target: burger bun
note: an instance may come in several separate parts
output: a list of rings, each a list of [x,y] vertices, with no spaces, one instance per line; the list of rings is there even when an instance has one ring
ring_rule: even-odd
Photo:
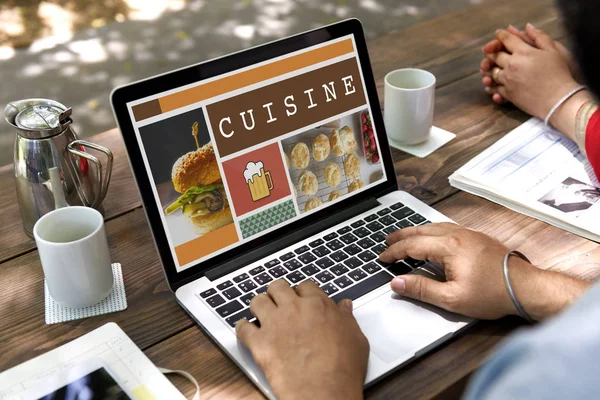
[[[219,211],[195,217],[186,217],[190,223],[194,232],[195,233],[200,236],[230,224],[233,223],[233,219],[230,207],[226,207]]]

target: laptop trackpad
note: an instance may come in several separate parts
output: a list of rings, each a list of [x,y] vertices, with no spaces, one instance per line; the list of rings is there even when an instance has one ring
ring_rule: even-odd
[[[466,321],[467,319],[431,306],[426,305],[401,298],[391,291],[354,310],[354,314],[362,330],[369,341],[372,353],[386,363],[394,363],[400,359],[405,360],[412,357],[417,352],[428,346],[439,339],[463,326],[456,323]]]

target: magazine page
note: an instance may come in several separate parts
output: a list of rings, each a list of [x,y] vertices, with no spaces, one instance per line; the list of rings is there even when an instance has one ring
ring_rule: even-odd
[[[492,193],[511,202],[547,215],[552,218],[600,235],[600,227],[592,222],[600,219],[600,184],[594,174],[591,166],[576,144],[556,131],[545,126],[543,121],[534,118],[514,130],[460,169],[450,178],[451,182],[460,182]]]

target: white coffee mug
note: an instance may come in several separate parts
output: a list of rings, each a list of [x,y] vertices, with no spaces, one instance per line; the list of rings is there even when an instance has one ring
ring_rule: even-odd
[[[428,140],[433,123],[436,77],[428,71],[408,68],[392,71],[385,76],[384,104],[384,119],[388,137],[394,142],[405,145],[419,144]]]
[[[102,214],[93,208],[76,206],[57,209],[41,217],[34,226],[33,231],[48,288],[53,299],[59,304],[72,308],[81,308],[97,304],[109,295],[113,286],[113,277],[109,251]]]

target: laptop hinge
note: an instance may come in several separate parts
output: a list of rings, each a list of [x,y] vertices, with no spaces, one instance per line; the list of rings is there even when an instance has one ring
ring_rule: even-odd
[[[381,205],[376,198],[371,198],[340,211],[328,217],[320,220],[311,225],[296,231],[294,231],[270,243],[264,245],[254,250],[241,255],[236,258],[205,272],[205,276],[212,281],[225,275],[287,247],[345,221],[376,207]]]

